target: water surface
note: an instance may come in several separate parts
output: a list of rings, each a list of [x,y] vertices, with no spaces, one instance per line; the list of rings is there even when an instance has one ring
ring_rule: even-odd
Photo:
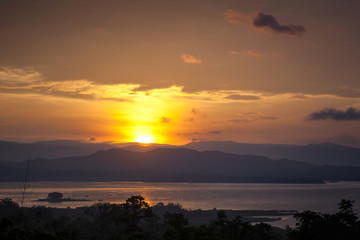
[[[71,207],[86,206],[98,202],[122,203],[128,198],[133,195],[142,195],[152,205],[160,202],[167,203],[171,202],[181,204],[184,208],[191,209],[228,209],[241,210],[245,209],[256,210],[311,210],[329,212],[335,212],[337,209],[337,204],[342,198],[356,200],[355,209],[359,211],[360,205],[360,182],[344,182],[320,184],[268,184],[214,183],[181,183],[137,182],[36,182],[26,203],[26,206],[41,205],[56,207]],[[48,193],[54,191],[63,193],[65,198],[85,199],[90,201],[82,202],[65,202],[59,203],[37,202],[33,200],[42,198],[46,198]],[[13,182],[0,183],[0,198],[9,197],[18,202],[17,183]]]

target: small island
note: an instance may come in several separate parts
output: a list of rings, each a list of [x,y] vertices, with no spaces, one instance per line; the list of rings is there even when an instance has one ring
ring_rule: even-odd
[[[56,203],[74,201],[89,201],[91,200],[83,199],[79,199],[67,198],[63,198],[63,194],[59,192],[50,192],[52,193],[48,193],[48,197],[44,199],[39,199],[35,201],[44,202],[49,202]]]

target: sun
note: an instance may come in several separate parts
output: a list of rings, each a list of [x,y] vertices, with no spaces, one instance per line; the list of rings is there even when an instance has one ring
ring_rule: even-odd
[[[145,144],[148,144],[153,142],[153,138],[149,136],[137,136],[136,139],[137,142]]]

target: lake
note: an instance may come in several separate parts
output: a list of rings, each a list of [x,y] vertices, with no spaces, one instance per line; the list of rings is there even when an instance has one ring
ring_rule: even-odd
[[[337,203],[343,198],[352,200],[356,200],[354,207],[356,212],[360,212],[360,182],[341,182],[321,184],[254,184],[248,183],[244,184],[238,183],[179,183],[157,182],[36,182],[26,203],[26,206],[41,205],[55,207],[72,207],[87,206],[97,202],[123,203],[129,197],[135,195],[142,195],[152,206],[159,202],[167,203],[171,202],[181,204],[184,208],[193,210],[200,209],[206,210],[215,208],[219,209],[250,210],[312,210],[332,213],[338,210]],[[39,202],[33,201],[37,199],[46,198],[48,193],[54,191],[63,193],[65,198],[87,199],[83,202],[67,202],[57,203]],[[0,184],[0,198],[9,197],[15,201],[19,200],[16,188],[17,182],[4,182]],[[281,222],[279,225],[284,226],[286,222]]]

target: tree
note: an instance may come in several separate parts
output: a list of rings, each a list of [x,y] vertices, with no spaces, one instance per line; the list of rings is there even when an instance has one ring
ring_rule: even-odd
[[[59,192],[51,192],[53,193],[49,193],[47,198],[48,198],[49,201],[54,202],[60,202],[62,200],[63,194]]]
[[[342,199],[339,204],[339,212],[332,214],[325,214],[317,212],[311,211],[306,211],[299,213],[295,214],[295,218],[297,222],[294,230],[289,233],[289,240],[330,240],[341,239],[354,240],[359,238],[360,234],[360,223],[358,220],[358,218],[352,209],[354,201]]]
[[[31,172],[30,164],[30,160],[28,159],[25,163],[25,168],[23,173],[20,177],[19,181],[18,182],[18,193],[20,202],[20,206],[23,207],[26,200],[28,198],[32,191],[34,186],[34,178]]]

